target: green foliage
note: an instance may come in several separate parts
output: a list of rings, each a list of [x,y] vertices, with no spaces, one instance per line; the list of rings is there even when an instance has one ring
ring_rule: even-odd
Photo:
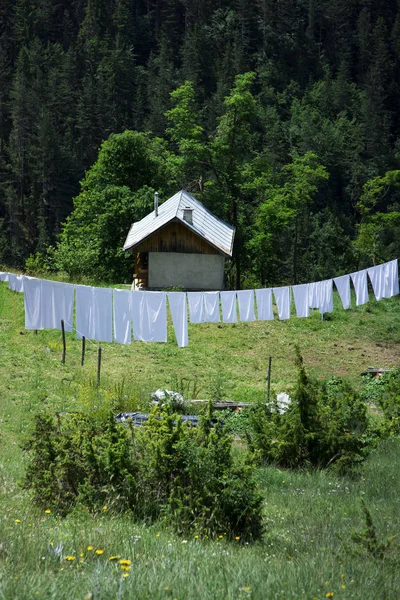
[[[400,369],[394,369],[380,377],[371,379],[366,377],[362,392],[362,395],[365,400],[371,402],[382,411],[384,419],[383,428],[383,432],[396,435],[400,434]]]
[[[262,459],[281,466],[295,468],[306,466],[325,468],[332,465],[341,472],[353,467],[366,457],[368,449],[368,422],[366,405],[362,401],[356,391],[347,383],[339,379],[335,379],[325,382],[310,379],[306,373],[301,355],[297,349],[296,359],[298,371],[297,383],[291,397],[291,404],[285,412],[279,409],[278,404],[258,405],[250,417],[249,442],[254,451],[258,452]]]
[[[202,418],[198,429],[183,425],[179,416],[172,411],[171,404],[167,402],[163,407],[157,406],[151,411],[147,424],[139,429],[126,428],[116,423],[111,412],[105,417],[90,415],[39,416],[36,420],[36,427],[27,446],[32,458],[27,471],[26,484],[32,491],[35,502],[67,514],[74,506],[86,506],[92,511],[100,510],[105,505],[114,511],[131,511],[136,518],[151,521],[161,517],[179,533],[195,533],[208,536],[222,534],[230,538],[238,536],[244,540],[257,540],[262,534],[261,506],[263,500],[257,490],[250,462],[244,458],[234,460],[232,453],[232,441],[219,422],[213,427],[211,419],[211,408]]]

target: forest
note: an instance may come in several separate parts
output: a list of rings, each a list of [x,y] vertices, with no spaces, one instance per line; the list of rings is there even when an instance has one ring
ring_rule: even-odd
[[[154,189],[159,191],[161,202],[181,188],[189,190],[216,214],[236,227],[235,252],[227,273],[228,286],[235,288],[305,282],[330,277],[400,256],[400,4],[392,0],[215,0],[3,0],[0,5],[0,265],[31,271],[61,271],[72,277],[88,276],[106,281],[130,281],[133,259],[123,255],[122,245],[131,223],[151,211]]]

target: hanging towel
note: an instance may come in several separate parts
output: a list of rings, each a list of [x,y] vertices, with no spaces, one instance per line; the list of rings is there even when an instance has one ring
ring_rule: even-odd
[[[367,270],[372,286],[375,297],[378,302],[383,298],[390,297],[388,296],[387,281],[387,267],[388,263],[383,264],[372,267]]]
[[[93,301],[92,286],[76,285],[76,331],[77,339],[81,339],[83,335],[88,339],[94,339],[93,312]]]
[[[318,286],[318,282],[308,283],[309,308],[314,309],[319,308],[320,304],[320,287]]]
[[[386,292],[386,298],[390,298],[394,296],[399,294],[399,288],[398,265],[398,260],[396,259],[387,263],[386,272],[386,286],[385,284]]]
[[[273,288],[275,299],[277,304],[279,319],[282,320],[290,318],[290,289],[287,285],[286,287]]]
[[[17,275],[15,281],[15,291],[18,292],[23,293],[24,289],[23,288],[23,275]]]
[[[333,312],[333,280],[331,279],[329,280],[325,280],[321,282],[320,281],[321,293],[320,305],[319,309],[321,314]]]
[[[272,303],[272,289],[259,289],[255,290],[258,316],[258,320],[273,320],[274,318]]]
[[[147,342],[167,342],[166,304],[166,296],[165,292],[158,292],[139,291],[131,292],[131,301],[134,339]]]
[[[114,333],[114,342],[122,344],[131,344],[131,307],[130,303],[131,295],[131,291],[129,290],[114,289],[113,294]]]
[[[292,286],[297,317],[309,317],[310,313],[309,288],[309,284],[302,284],[298,285]]]
[[[42,329],[42,304],[41,300],[42,294],[42,280],[36,278],[24,277],[24,295],[25,317],[25,328],[29,330],[37,330]]]
[[[356,305],[359,306],[364,304],[368,302],[369,298],[368,293],[367,274],[367,270],[363,270],[351,274],[352,279],[356,294]]]
[[[188,326],[187,303],[186,293],[182,292],[168,292],[168,301],[178,347],[184,347],[188,346]]]
[[[16,275],[12,273],[9,273],[9,277],[8,279],[9,285],[9,289],[12,291],[16,291]]]
[[[250,322],[255,320],[254,299],[254,290],[241,290],[236,292],[238,301],[239,311],[239,315],[240,321]]]
[[[75,286],[70,284],[46,280],[42,280],[41,306],[42,316],[42,323],[43,329],[61,329],[61,320],[64,320],[65,331],[72,332],[72,325],[74,302],[74,292]]]
[[[93,309],[92,313],[93,325],[93,339],[97,341],[106,342],[112,342],[112,288],[102,288],[92,287],[93,301]]]
[[[187,296],[189,304],[190,320],[191,323],[204,323],[204,311],[203,292],[188,292]]]
[[[334,278],[333,280],[338,291],[344,309],[349,309],[351,300],[350,287],[350,275],[344,275],[339,277]]]
[[[219,291],[213,292],[203,292],[204,308],[204,322],[220,322]]]
[[[1,272],[0,270],[0,281],[8,281],[9,276],[8,272]]]
[[[228,323],[237,323],[237,316],[236,291],[222,291],[220,293],[222,309],[222,318],[223,322]]]

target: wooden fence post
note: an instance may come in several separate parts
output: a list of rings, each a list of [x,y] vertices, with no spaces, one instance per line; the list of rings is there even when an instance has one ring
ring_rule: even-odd
[[[270,393],[271,375],[271,371],[272,357],[269,357],[268,367],[267,384],[267,398],[268,404],[270,401]]]
[[[64,320],[61,320],[62,339],[63,345],[62,360],[62,364],[65,364],[66,352],[66,346],[65,333]]]
[[[84,364],[85,354],[85,336],[82,336],[82,345],[81,362],[81,366],[85,365]]]
[[[100,381],[101,363],[101,347],[99,347],[98,350],[98,355],[97,374],[97,387],[101,386],[100,385]]]

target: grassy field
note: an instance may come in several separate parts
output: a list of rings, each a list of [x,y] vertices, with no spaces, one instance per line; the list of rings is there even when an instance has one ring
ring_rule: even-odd
[[[400,364],[400,299],[387,300],[344,312],[335,297],[335,311],[329,320],[322,321],[318,312],[308,319],[231,325],[206,324],[189,326],[189,348],[178,349],[170,325],[167,344],[103,345],[103,366],[100,390],[95,387],[96,347],[88,344],[85,367],[80,366],[81,343],[67,333],[67,364],[61,365],[61,332],[28,332],[24,330],[23,295],[8,291],[7,284],[0,284],[0,512],[0,599],[92,599],[142,598],[255,599],[314,598],[399,599],[400,565],[393,541],[380,559],[354,540],[351,533],[365,530],[362,500],[371,512],[379,544],[398,532],[400,516],[399,440],[388,440],[372,453],[359,478],[339,478],[330,472],[296,473],[271,468],[259,469],[259,481],[265,497],[265,536],[263,542],[252,545],[226,542],[223,531],[217,539],[178,539],[161,524],[149,526],[134,523],[127,515],[111,515],[107,507],[98,516],[81,511],[62,519],[55,514],[37,510],[22,486],[26,457],[21,447],[32,428],[35,413],[111,406],[121,409],[145,408],[149,392],[160,387],[186,387],[189,396],[207,398],[217,395],[230,399],[254,400],[264,396],[268,355],[273,357],[272,383],[277,391],[289,390],[294,383],[293,344],[299,343],[309,372],[316,376],[344,375],[357,385],[361,383],[360,375],[369,365],[387,367]],[[112,555],[132,562],[124,572],[118,562],[108,560]]]

